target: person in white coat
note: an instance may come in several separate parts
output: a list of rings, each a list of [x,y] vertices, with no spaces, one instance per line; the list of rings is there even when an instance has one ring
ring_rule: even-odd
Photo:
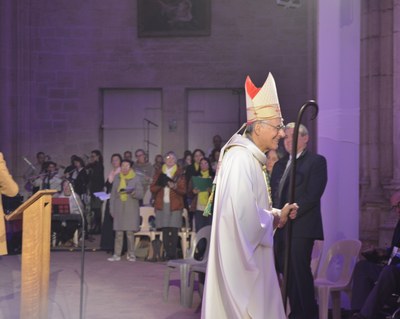
[[[279,140],[284,137],[284,127],[274,80],[270,73],[262,88],[256,88],[248,76],[245,85],[246,90],[247,118],[246,129],[244,135],[234,134],[221,151],[219,167],[215,180],[216,185],[213,203],[213,217],[209,256],[202,305],[202,318],[235,319],[253,318],[257,319],[272,318],[277,319],[286,318],[280,289],[274,264],[273,243],[273,232],[276,227],[283,227],[288,217],[295,218],[298,208],[295,203],[285,205],[282,210],[272,209],[270,188],[266,168],[266,151],[277,149]]]

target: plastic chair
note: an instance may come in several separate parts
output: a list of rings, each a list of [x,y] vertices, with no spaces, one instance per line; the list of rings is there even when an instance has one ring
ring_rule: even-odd
[[[151,228],[149,221],[150,217],[155,217],[155,214],[154,207],[145,206],[141,206],[140,209],[140,215],[142,219],[140,227],[140,230],[134,234],[135,240],[135,247],[137,247],[139,243],[140,239],[141,236],[145,236],[149,237],[151,243],[156,237],[156,235],[160,235],[160,239],[162,239],[161,236],[162,236],[162,232],[156,231]]]
[[[192,265],[189,277],[189,286],[192,294],[193,294],[195,283],[195,275],[197,274],[204,273],[205,275],[207,267],[207,263],[204,263],[200,264]],[[202,297],[204,288],[202,284],[198,283],[198,289],[201,299]]]
[[[311,263],[310,265],[313,277],[316,278],[322,255],[324,241],[320,240],[315,240],[314,242],[313,251],[312,249]]]
[[[182,306],[190,308],[192,305],[193,289],[191,289],[189,279],[190,273],[192,266],[197,265],[206,264],[208,259],[209,244],[211,231],[211,226],[205,226],[197,233],[194,236],[193,242],[188,254],[189,257],[182,259],[176,259],[168,261],[166,265],[167,267],[164,277],[164,301],[168,300],[169,287],[171,283],[170,279],[170,275],[173,270],[178,269],[180,270],[180,301]],[[201,260],[198,260],[194,258],[196,250],[197,244],[204,238],[207,242],[205,251]]]
[[[178,235],[180,238],[183,258],[187,258],[188,248],[188,242],[190,238],[190,237],[194,235],[195,234],[191,233],[189,222],[189,218],[187,209],[183,209],[182,218],[183,216],[184,221],[184,225],[178,233]]]
[[[151,193],[150,189],[147,189],[144,195],[143,200],[143,206],[151,206],[152,193]]]
[[[314,281],[314,285],[319,305],[319,319],[328,319],[328,313],[329,295],[332,299],[332,315],[333,319],[341,319],[341,310],[340,299],[342,291],[347,293],[350,299],[351,287],[351,283],[353,271],[358,258],[361,246],[361,242],[358,240],[347,239],[349,240],[341,240],[334,243],[330,247],[318,273],[317,277]]]

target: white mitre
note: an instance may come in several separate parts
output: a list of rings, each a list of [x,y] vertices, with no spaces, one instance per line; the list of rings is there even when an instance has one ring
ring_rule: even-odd
[[[275,81],[271,73],[270,72],[264,84],[261,88],[257,88],[253,83],[249,76],[247,76],[245,84],[246,98],[247,124],[251,123],[258,120],[268,120],[276,118],[282,118],[279,101],[276,88]]]

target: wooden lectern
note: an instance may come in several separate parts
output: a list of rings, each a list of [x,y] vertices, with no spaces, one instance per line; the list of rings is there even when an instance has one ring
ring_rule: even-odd
[[[20,319],[42,319],[47,318],[48,308],[48,292],[49,280],[50,258],[50,241],[51,223],[52,195],[58,191],[55,190],[41,190],[33,195],[12,213],[4,218],[7,220],[23,219],[22,225],[22,254],[21,277],[21,294]]]

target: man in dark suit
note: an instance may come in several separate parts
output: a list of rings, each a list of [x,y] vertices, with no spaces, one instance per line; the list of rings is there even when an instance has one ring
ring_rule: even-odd
[[[318,317],[318,309],[315,301],[313,276],[310,267],[312,250],[315,240],[323,240],[323,231],[320,200],[324,192],[327,182],[327,165],[326,160],[322,155],[314,154],[307,150],[307,145],[309,138],[308,130],[304,125],[300,125],[299,130],[297,153],[295,201],[299,207],[297,218],[292,221],[291,260],[289,267],[290,277],[288,291],[291,311],[289,315],[289,319],[312,319]],[[281,208],[289,199],[289,189],[290,171],[292,160],[289,155],[292,149],[292,142],[295,123],[289,123],[285,129],[284,147],[288,153],[274,165],[271,177],[272,194],[274,207]],[[285,235],[287,227],[276,230],[274,244],[277,272],[283,274],[283,268],[285,245]]]
[[[388,318],[382,312],[385,305],[389,305],[395,302],[395,299],[393,298],[393,294],[398,294],[400,291],[400,267],[393,265],[389,265],[384,267],[380,273],[378,278],[373,288],[367,297],[362,307],[360,312],[353,314],[352,319],[365,319]]]
[[[359,261],[356,265],[353,276],[353,281],[351,307],[355,313],[352,318],[369,319],[376,318],[382,310],[385,304],[390,302],[391,293],[400,293],[400,260],[398,255],[390,259],[392,254],[400,247],[400,218],[395,228],[392,238],[391,247],[387,249],[378,249],[372,250],[370,254],[362,254],[369,259]],[[400,215],[400,190],[391,195],[390,201],[392,206],[392,210],[396,212]],[[400,254],[399,250],[396,254]]]

